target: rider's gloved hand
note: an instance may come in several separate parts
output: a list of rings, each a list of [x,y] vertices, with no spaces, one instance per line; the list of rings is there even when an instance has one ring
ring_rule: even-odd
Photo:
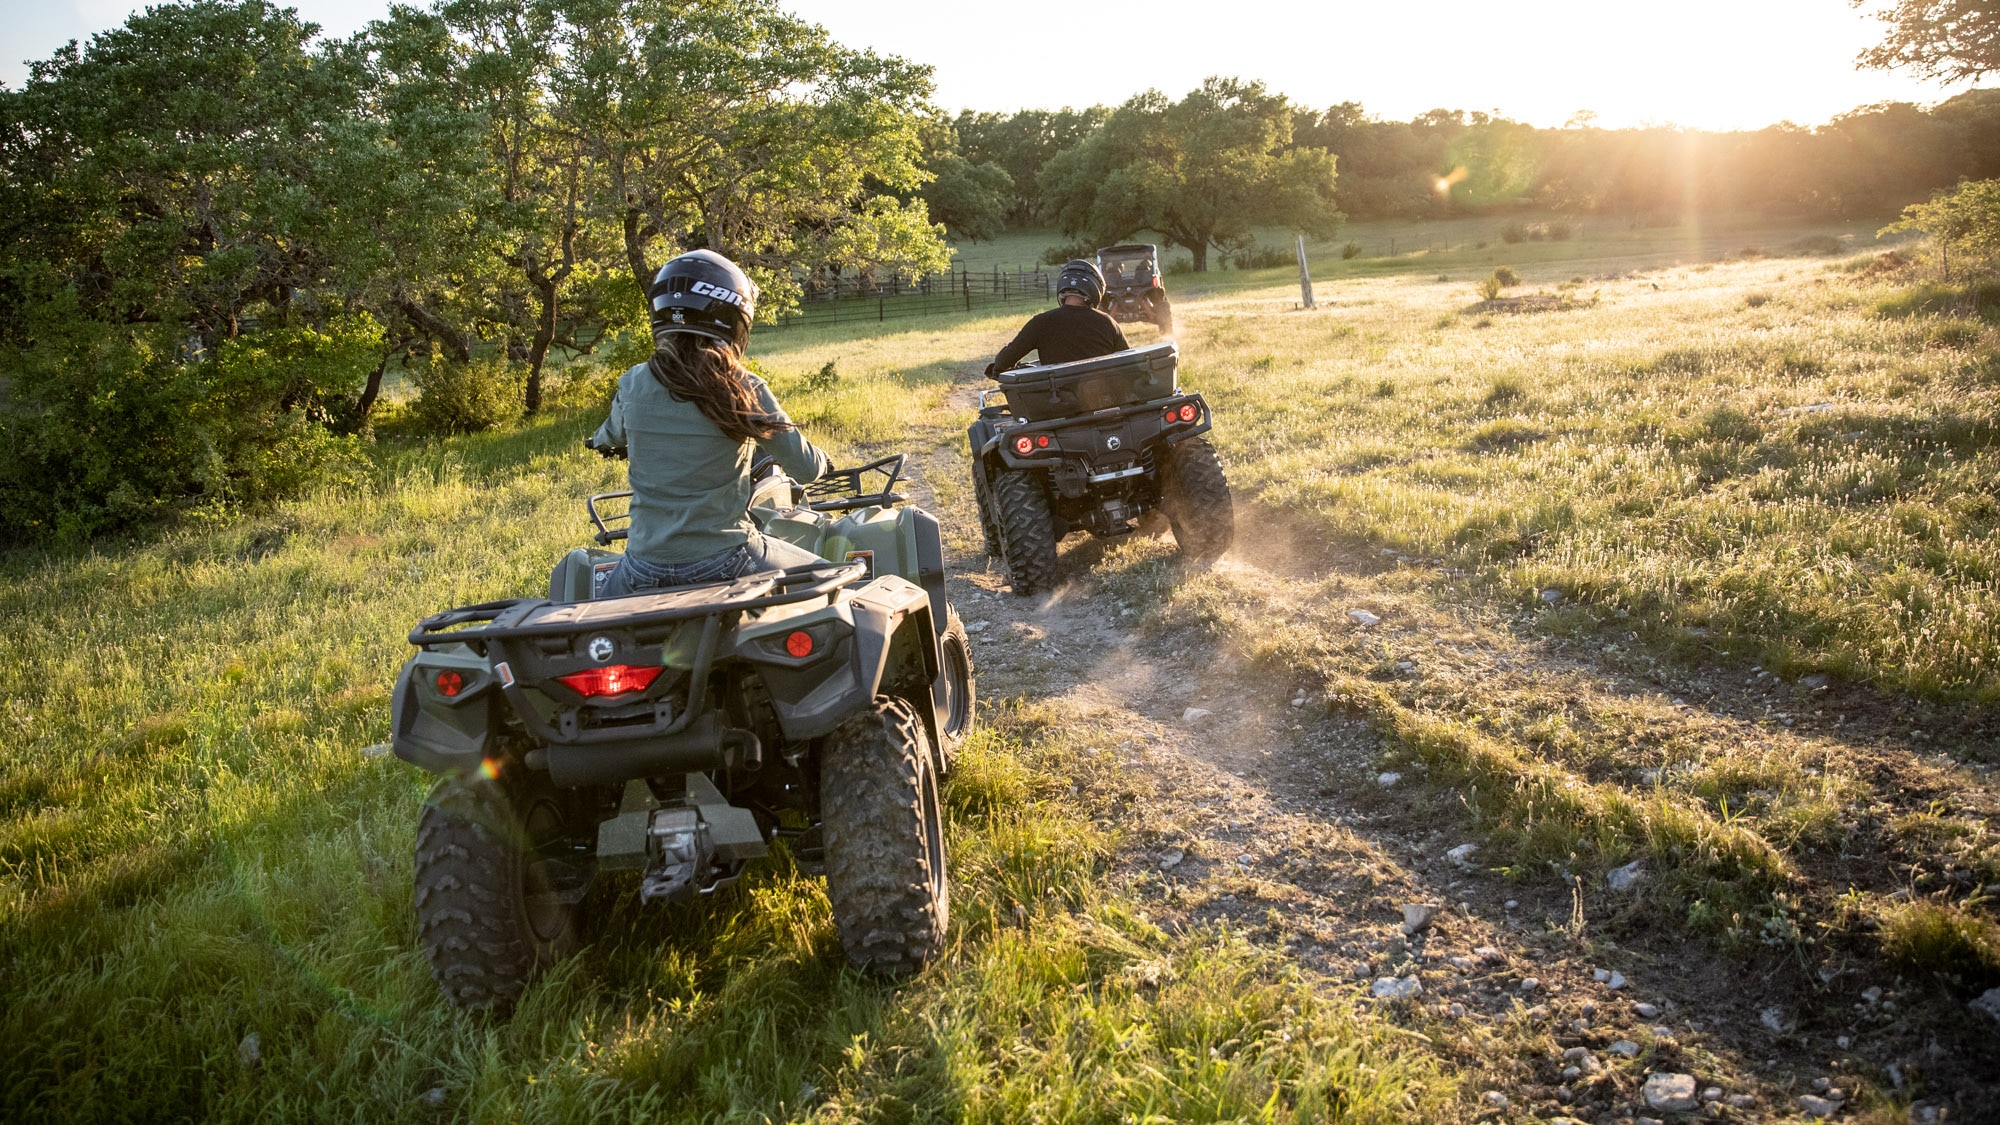
[[[627,449],[623,447],[616,447],[605,445],[596,445],[591,439],[586,438],[585,443],[586,447],[595,451],[607,459],[625,459],[627,455]]]

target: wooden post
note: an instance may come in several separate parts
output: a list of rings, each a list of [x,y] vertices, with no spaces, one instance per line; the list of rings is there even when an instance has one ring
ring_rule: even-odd
[[[1303,234],[1299,233],[1296,242],[1303,307],[1308,310],[1315,307],[1312,284]]]
[[[971,311],[972,304],[968,274],[962,278],[962,282],[965,308],[967,312]]]

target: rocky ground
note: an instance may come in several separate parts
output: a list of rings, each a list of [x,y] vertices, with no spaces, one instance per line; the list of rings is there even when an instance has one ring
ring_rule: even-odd
[[[1064,549],[1067,586],[1032,600],[1009,594],[1003,567],[981,553],[967,493],[948,478],[965,472],[956,443],[944,440],[916,472],[919,494],[944,517],[953,549],[951,593],[971,632],[983,699],[1030,698],[1052,707],[1125,767],[1104,793],[1082,794],[1122,840],[1117,873],[1166,928],[1224,924],[1291,955],[1330,990],[1351,992],[1429,1043],[1465,1075],[1481,1119],[1643,1123],[1650,1120],[1777,1121],[1819,1117],[1920,1122],[1994,1120],[1996,1076],[1979,1072],[1993,1045],[1955,1041],[1967,1029],[1992,1036],[2000,1024],[1923,1018],[1936,993],[1872,963],[1785,964],[1782,956],[1724,956],[1705,941],[1608,923],[1620,912],[1615,889],[1495,868],[1484,861],[1460,800],[1389,762],[1383,735],[1368,721],[1328,705],[1313,682],[1273,682],[1207,634],[1165,626],[1090,575],[1104,551],[1074,537]],[[1257,585],[1276,606],[1319,596],[1330,563],[1244,529],[1222,568]],[[1700,705],[1772,711],[1754,675],[1748,685],[1715,683]],[[1348,601],[1369,605],[1366,567],[1353,568]],[[1803,728],[1828,721],[1823,708],[1799,708]]]

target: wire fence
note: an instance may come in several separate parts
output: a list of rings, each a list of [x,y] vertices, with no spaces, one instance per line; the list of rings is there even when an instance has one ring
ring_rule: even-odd
[[[1054,275],[1047,270],[1022,267],[1009,271],[997,267],[986,271],[957,271],[922,277],[890,276],[885,278],[855,279],[842,277],[808,280],[798,311],[778,318],[774,327],[812,327],[952,312],[974,312],[981,308],[1024,302],[1039,303],[1048,300]]]

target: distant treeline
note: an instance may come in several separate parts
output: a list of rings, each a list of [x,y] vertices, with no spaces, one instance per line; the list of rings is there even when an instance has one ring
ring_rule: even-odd
[[[1402,219],[1519,208],[1636,217],[1747,211],[1812,219],[1887,216],[1961,180],[2000,177],[2000,90],[1972,90],[1928,109],[1903,102],[1861,107],[1817,128],[1782,124],[1756,131],[1705,132],[1666,127],[1601,129],[1581,120],[1559,129],[1539,128],[1477,112],[1436,109],[1405,122],[1374,119],[1353,101],[1321,110],[1293,107],[1290,145],[1328,150],[1337,158],[1336,204],[1351,219]],[[926,189],[933,215],[961,236],[990,237],[1001,228],[1055,224],[1060,219],[1043,169],[1104,125],[1114,110],[1094,107],[1082,110],[963,113],[927,135],[928,161],[940,178]],[[990,198],[968,185],[990,187]]]

